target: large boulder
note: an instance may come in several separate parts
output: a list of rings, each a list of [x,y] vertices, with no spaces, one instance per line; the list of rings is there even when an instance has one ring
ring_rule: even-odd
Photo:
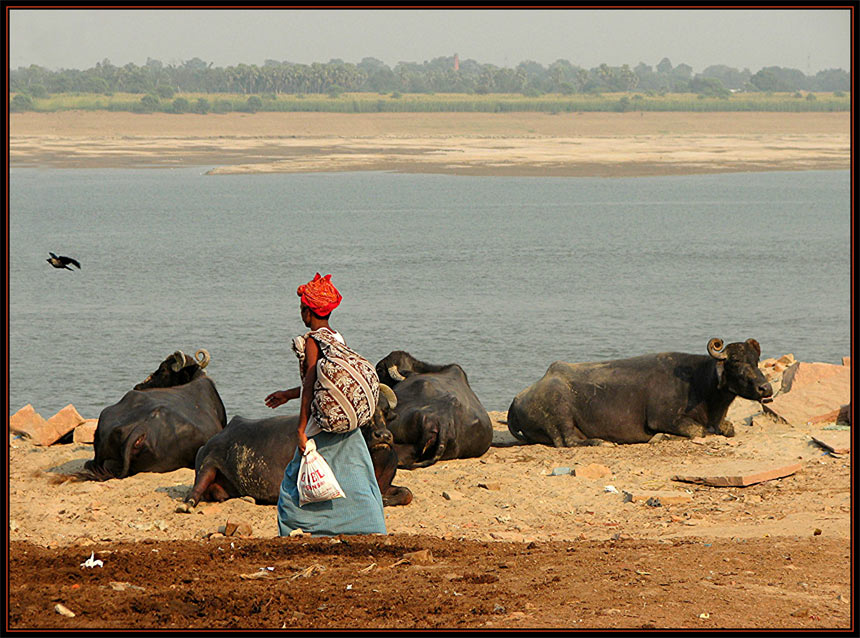
[[[798,362],[786,369],[783,375],[781,392],[769,403],[764,405],[764,411],[789,424],[796,425],[804,425],[835,421],[850,414],[851,388],[851,380],[850,357],[845,365],[838,365],[814,362]]]

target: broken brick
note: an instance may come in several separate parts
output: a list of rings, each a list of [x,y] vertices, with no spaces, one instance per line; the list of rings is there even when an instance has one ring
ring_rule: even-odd
[[[595,479],[601,478],[612,474],[611,470],[608,467],[598,464],[593,463],[585,466],[577,466],[572,473],[578,478]]]

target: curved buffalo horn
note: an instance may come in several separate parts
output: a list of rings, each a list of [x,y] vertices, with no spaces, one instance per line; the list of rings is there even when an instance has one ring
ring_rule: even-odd
[[[380,393],[384,395],[388,402],[390,410],[396,408],[397,403],[397,399],[396,395],[392,389],[388,386],[380,382],[379,387]]]
[[[390,377],[396,381],[404,381],[405,377],[398,371],[397,366],[393,364],[388,367],[388,373]]]
[[[175,363],[171,364],[171,369],[175,372],[179,372],[185,365],[185,355],[181,350],[177,350],[173,355]]]
[[[209,363],[211,358],[207,350],[201,348],[196,351],[195,356],[198,362],[201,369],[205,368]]]
[[[728,355],[724,352],[722,352],[723,346],[723,341],[718,338],[713,338],[708,341],[707,350],[710,356],[718,360],[726,360]]]

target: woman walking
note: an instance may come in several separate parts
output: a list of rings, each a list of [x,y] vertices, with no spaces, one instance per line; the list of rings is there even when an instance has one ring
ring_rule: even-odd
[[[372,365],[347,347],[344,339],[329,323],[331,313],[343,299],[331,281],[331,274],[322,278],[318,272],[314,279],[297,289],[302,321],[310,331],[293,339],[292,347],[299,360],[301,385],[290,389],[273,392],[264,399],[267,406],[275,408],[295,398],[301,398],[296,452],[285,470],[278,502],[279,535],[284,536],[297,529],[315,535],[386,533],[381,494],[376,480],[370,455],[359,426],[372,418],[378,396],[378,379]],[[297,483],[299,468],[309,439],[313,440],[317,449],[331,468],[346,497],[300,505]]]

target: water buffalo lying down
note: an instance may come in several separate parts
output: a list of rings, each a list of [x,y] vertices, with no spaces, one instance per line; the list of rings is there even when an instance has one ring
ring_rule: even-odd
[[[769,402],[773,390],[758,366],[761,350],[757,340],[729,344],[723,349],[723,341],[715,338],[708,342],[706,355],[669,352],[608,361],[572,364],[558,361],[552,364],[541,379],[515,397],[508,411],[508,428],[519,440],[562,447],[595,443],[604,440],[619,443],[646,442],[657,433],[666,433],[688,437],[701,437],[708,431],[730,436],[734,435],[733,425],[723,420],[731,403],[737,395],[754,401]]]
[[[493,432],[490,418],[486,410],[470,387],[466,374],[458,364],[436,365],[423,363],[405,351],[393,351],[375,365],[380,382],[390,386],[398,397],[395,415],[387,424],[393,435],[400,468],[409,469],[426,467],[440,460],[446,459],[478,457],[485,453],[491,445]]]
[[[195,507],[199,501],[220,501],[243,496],[252,496],[258,504],[276,504],[285,469],[293,457],[297,443],[298,415],[251,420],[236,415],[224,430],[210,439],[197,453],[194,485],[185,500]],[[412,501],[412,493],[408,488],[391,485],[397,469],[397,458],[393,448],[393,436],[384,423],[396,404],[396,398],[391,389],[380,385],[381,391],[372,423],[361,429],[369,449],[384,506],[406,505]]]
[[[168,472],[184,467],[193,467],[197,450],[212,436],[222,430],[226,422],[225,408],[212,380],[204,371],[210,360],[209,352],[200,348],[196,353],[197,359],[178,351],[166,358],[154,372],[128,392],[116,403],[103,409],[99,417],[94,439],[95,459],[86,462],[84,470],[75,475],[81,479],[103,480],[128,477],[139,472]]]

